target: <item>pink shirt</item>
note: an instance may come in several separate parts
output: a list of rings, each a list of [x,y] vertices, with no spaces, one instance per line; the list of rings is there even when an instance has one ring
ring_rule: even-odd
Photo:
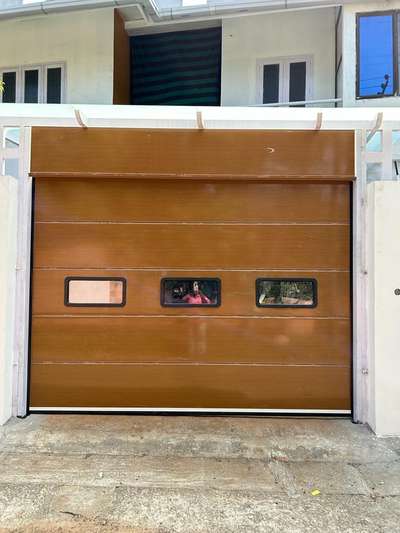
[[[211,303],[209,299],[204,295],[199,294],[195,295],[187,294],[183,299],[186,303],[191,304],[199,304],[197,305],[204,304],[209,304]]]

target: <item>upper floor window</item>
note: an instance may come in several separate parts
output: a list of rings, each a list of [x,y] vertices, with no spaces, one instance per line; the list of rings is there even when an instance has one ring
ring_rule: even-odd
[[[0,102],[7,103],[63,103],[65,96],[65,66],[62,62],[61,64],[54,64],[7,68],[0,69],[0,80],[4,82],[4,92],[0,96]]]
[[[303,102],[311,99],[311,73],[312,61],[310,57],[295,57],[291,58],[284,58],[273,60],[259,60],[257,63],[257,99],[258,103],[269,104],[295,102]],[[299,105],[304,106],[304,104]]]
[[[399,60],[399,53],[396,35],[397,31],[397,21],[399,14],[395,12],[385,12],[383,13],[369,13],[357,15],[357,98],[376,98],[398,94],[399,86],[397,72]]]

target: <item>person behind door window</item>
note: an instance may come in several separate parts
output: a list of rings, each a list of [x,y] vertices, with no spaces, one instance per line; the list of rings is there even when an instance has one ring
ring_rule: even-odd
[[[192,286],[192,290],[182,298],[182,301],[186,303],[191,305],[195,305],[210,304],[211,300],[205,295],[200,291],[199,283],[198,281],[194,281]]]

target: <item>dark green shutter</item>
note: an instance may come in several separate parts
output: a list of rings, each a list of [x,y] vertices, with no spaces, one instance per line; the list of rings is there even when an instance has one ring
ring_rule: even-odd
[[[131,103],[139,105],[220,105],[221,67],[221,27],[198,30],[174,32],[137,36],[131,38],[131,50],[132,72],[131,87]]]

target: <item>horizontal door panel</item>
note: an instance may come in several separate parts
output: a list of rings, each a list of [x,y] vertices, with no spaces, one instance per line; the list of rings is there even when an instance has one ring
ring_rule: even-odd
[[[35,270],[33,276],[34,291],[33,298],[33,315],[105,315],[180,315],[184,314],[199,315],[282,316],[327,317],[350,317],[349,291],[350,287],[350,272],[259,271],[185,271],[161,270],[157,271],[131,270]],[[66,307],[64,303],[64,281],[67,276],[86,277],[122,277],[126,279],[126,303],[125,307]],[[270,308],[266,307],[262,308],[256,306],[255,282],[257,278],[271,278],[314,278],[317,282],[317,296],[318,302],[316,308]],[[221,281],[221,306],[212,308],[162,307],[160,303],[160,280],[164,277],[185,278],[218,277]]]
[[[117,175],[129,173],[152,175],[188,176],[192,175],[245,177],[274,175],[279,176],[294,175],[307,177],[325,176],[350,178],[354,176],[354,131],[214,130],[176,129],[98,128],[34,127],[32,134],[31,174],[68,172],[87,173],[98,177],[99,173]],[[191,112],[190,120],[195,127],[195,112]]]
[[[350,321],[346,319],[256,318],[152,317],[90,317],[38,318],[32,320],[32,362],[150,362],[155,363],[176,362],[253,363],[258,362],[284,364],[350,364]]]
[[[41,178],[36,180],[35,221],[114,222],[147,222],[151,221],[178,222],[219,222],[283,222],[287,223],[302,222],[344,223],[349,221],[349,184],[307,184],[285,183],[277,184],[232,182],[212,182],[142,181],[115,178],[98,180],[82,179],[56,179]]]
[[[323,269],[349,269],[349,226],[315,225],[271,226],[249,225],[222,225],[204,226],[200,225],[136,224],[60,224],[36,224],[34,266],[39,267],[101,268],[151,267],[172,268],[226,268]]]
[[[244,408],[287,409],[329,409],[350,410],[350,369],[330,367],[272,366],[189,366],[181,365],[159,366],[99,365],[34,365],[31,372],[31,407],[104,407],[125,408],[129,407],[158,408]]]

